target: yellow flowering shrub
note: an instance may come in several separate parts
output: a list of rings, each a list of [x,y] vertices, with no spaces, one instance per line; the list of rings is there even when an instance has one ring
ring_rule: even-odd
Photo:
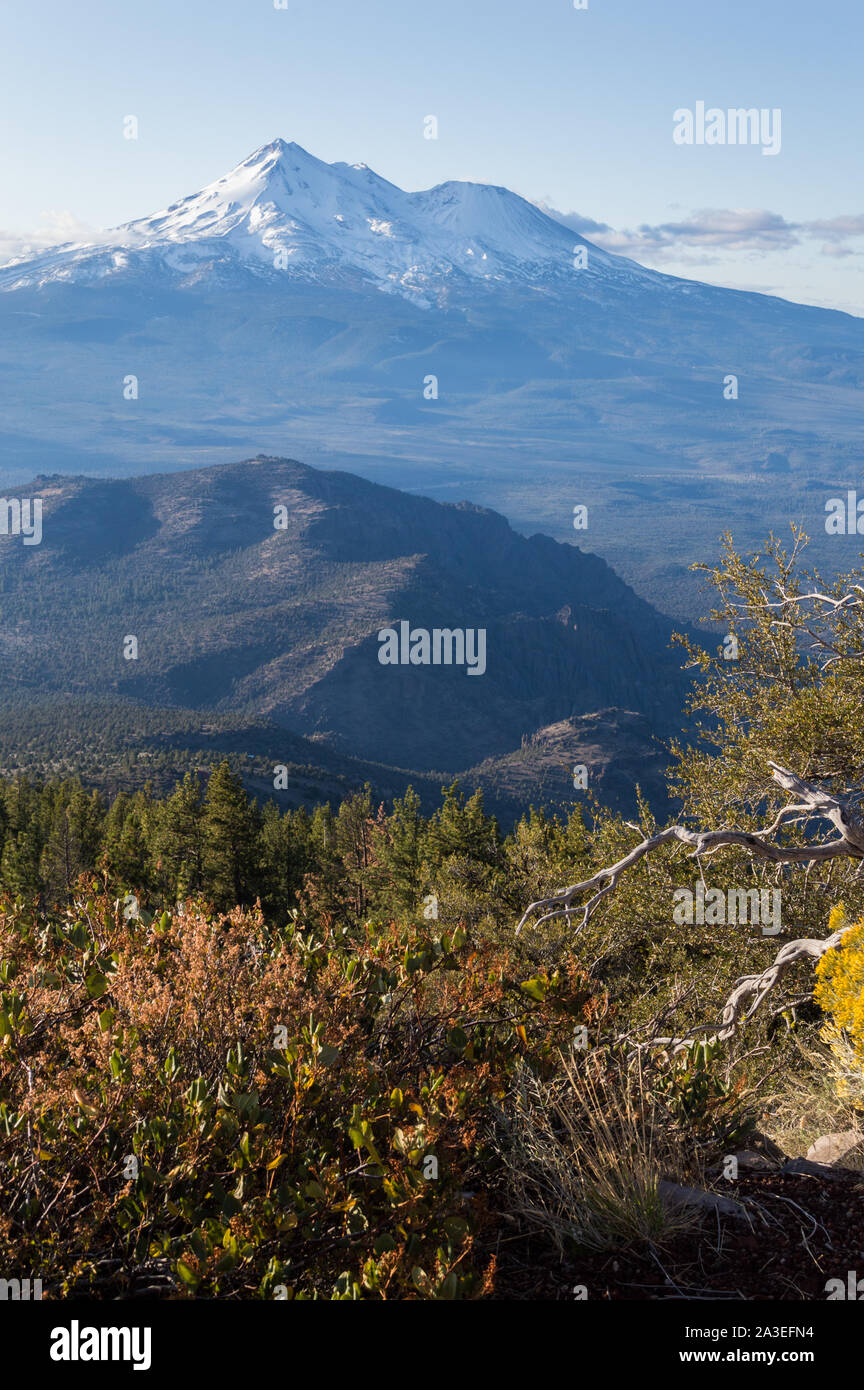
[[[864,1099],[864,917],[851,926],[837,946],[825,953],[817,964],[814,997],[826,1015],[821,1037],[829,1046],[838,1067],[838,1092],[843,1100],[851,1101]],[[849,924],[842,903],[832,910],[828,926],[832,934]]]

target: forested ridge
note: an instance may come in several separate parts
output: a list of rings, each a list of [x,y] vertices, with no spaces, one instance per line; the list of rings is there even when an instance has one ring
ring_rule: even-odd
[[[60,764],[89,754],[73,723],[76,704],[105,752],[165,763],[170,741],[190,751],[207,745],[196,733],[204,726],[224,732],[244,726],[274,761],[333,765],[337,753],[356,789],[356,760],[417,774],[463,776],[480,762],[518,751],[525,735],[586,712],[617,708],[641,712],[650,733],[667,734],[687,687],[668,644],[674,624],[636,595],[599,557],[545,536],[522,537],[497,513],[465,503],[444,504],[338,472],[313,469],[293,460],[259,457],[238,463],[120,481],[49,476],[33,479],[28,491],[44,500],[44,533],[38,547],[0,536],[0,707],[53,707],[59,724],[33,745],[25,721],[0,742],[1,767]],[[481,680],[467,679],[461,664],[381,666],[378,633],[403,620],[418,629],[482,629],[489,660]],[[107,715],[104,729],[91,717],[99,704]],[[319,759],[309,755],[312,739],[322,745]]]

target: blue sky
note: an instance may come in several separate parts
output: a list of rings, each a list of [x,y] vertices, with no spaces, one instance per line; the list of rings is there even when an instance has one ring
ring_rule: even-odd
[[[0,61],[0,259],[45,241],[63,239],[150,213],[212,180],[278,134],[328,161],[364,162],[404,188],[422,188],[452,177],[503,184],[566,215],[591,238],[669,272],[864,313],[864,199],[861,192],[861,55],[864,50],[864,7],[856,0],[590,0],[582,11],[566,0],[288,0],[284,10],[269,0],[152,0],[138,5],[107,0],[45,0],[4,8]],[[716,108],[752,107],[782,110],[782,148],[776,157],[751,146],[674,144],[673,112],[703,102]],[[138,117],[139,139],[123,139],[123,117]],[[423,139],[423,117],[437,116],[439,139]]]

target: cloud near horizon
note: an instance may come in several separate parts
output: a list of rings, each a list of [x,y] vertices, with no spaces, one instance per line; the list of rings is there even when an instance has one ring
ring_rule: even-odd
[[[104,231],[82,222],[69,211],[52,211],[43,214],[43,225],[29,232],[15,232],[0,228],[0,266],[17,259],[37,254],[63,244],[100,242],[107,237]]]
[[[860,254],[860,249],[849,245],[850,241],[864,236],[864,215],[843,215],[832,219],[797,223],[787,221],[782,215],[765,209],[701,209],[682,220],[653,225],[643,224],[634,230],[619,230],[574,212],[563,213],[547,203],[538,203],[539,207],[551,217],[607,250],[639,259],[658,261],[682,259],[682,252],[747,251],[764,254],[801,245],[807,240],[821,240],[820,253],[828,256],[842,257]]]

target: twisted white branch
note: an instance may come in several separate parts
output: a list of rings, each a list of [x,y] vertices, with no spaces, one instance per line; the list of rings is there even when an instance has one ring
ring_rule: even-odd
[[[722,847],[741,846],[757,856],[779,864],[816,862],[837,857],[864,858],[864,820],[850,801],[830,794],[774,763],[769,763],[773,778],[783,789],[796,795],[797,801],[784,807],[770,827],[753,832],[724,829],[709,831],[692,831],[680,825],[673,825],[644,840],[614,865],[603,868],[591,877],[529,905],[516,928],[517,936],[538,911],[543,914],[533,923],[536,927],[553,918],[573,916],[575,901],[590,892],[592,896],[582,905],[579,929],[583,928],[602,899],[614,890],[622,874],[663,844],[676,841],[692,847],[692,858],[700,858]],[[830,821],[839,832],[838,838],[819,844],[780,847],[770,839],[787,817],[803,813]]]
[[[573,916],[575,900],[590,892],[592,896],[581,906],[581,930],[603,898],[614,890],[622,874],[661,845],[675,840],[692,847],[692,858],[700,858],[723,846],[742,846],[757,856],[778,863],[810,863],[838,857],[864,859],[864,819],[852,801],[831,794],[772,762],[772,779],[798,799],[782,808],[771,825],[756,833],[728,829],[696,832],[676,824],[644,840],[614,865],[602,869],[588,879],[530,905],[517,926],[517,935],[538,911],[542,914],[533,925],[538,926],[552,918]],[[758,974],[741,977],[728,997],[719,1023],[700,1025],[678,1038],[652,1038],[648,1045],[680,1050],[698,1035],[713,1030],[713,1039],[726,1040],[761,1007],[763,1002],[792,966],[802,959],[816,960],[838,944],[850,927],[848,923],[825,939],[800,939],[784,944],[770,966]],[[781,847],[770,839],[789,817],[803,815],[829,821],[838,830],[838,837],[821,844]]]

